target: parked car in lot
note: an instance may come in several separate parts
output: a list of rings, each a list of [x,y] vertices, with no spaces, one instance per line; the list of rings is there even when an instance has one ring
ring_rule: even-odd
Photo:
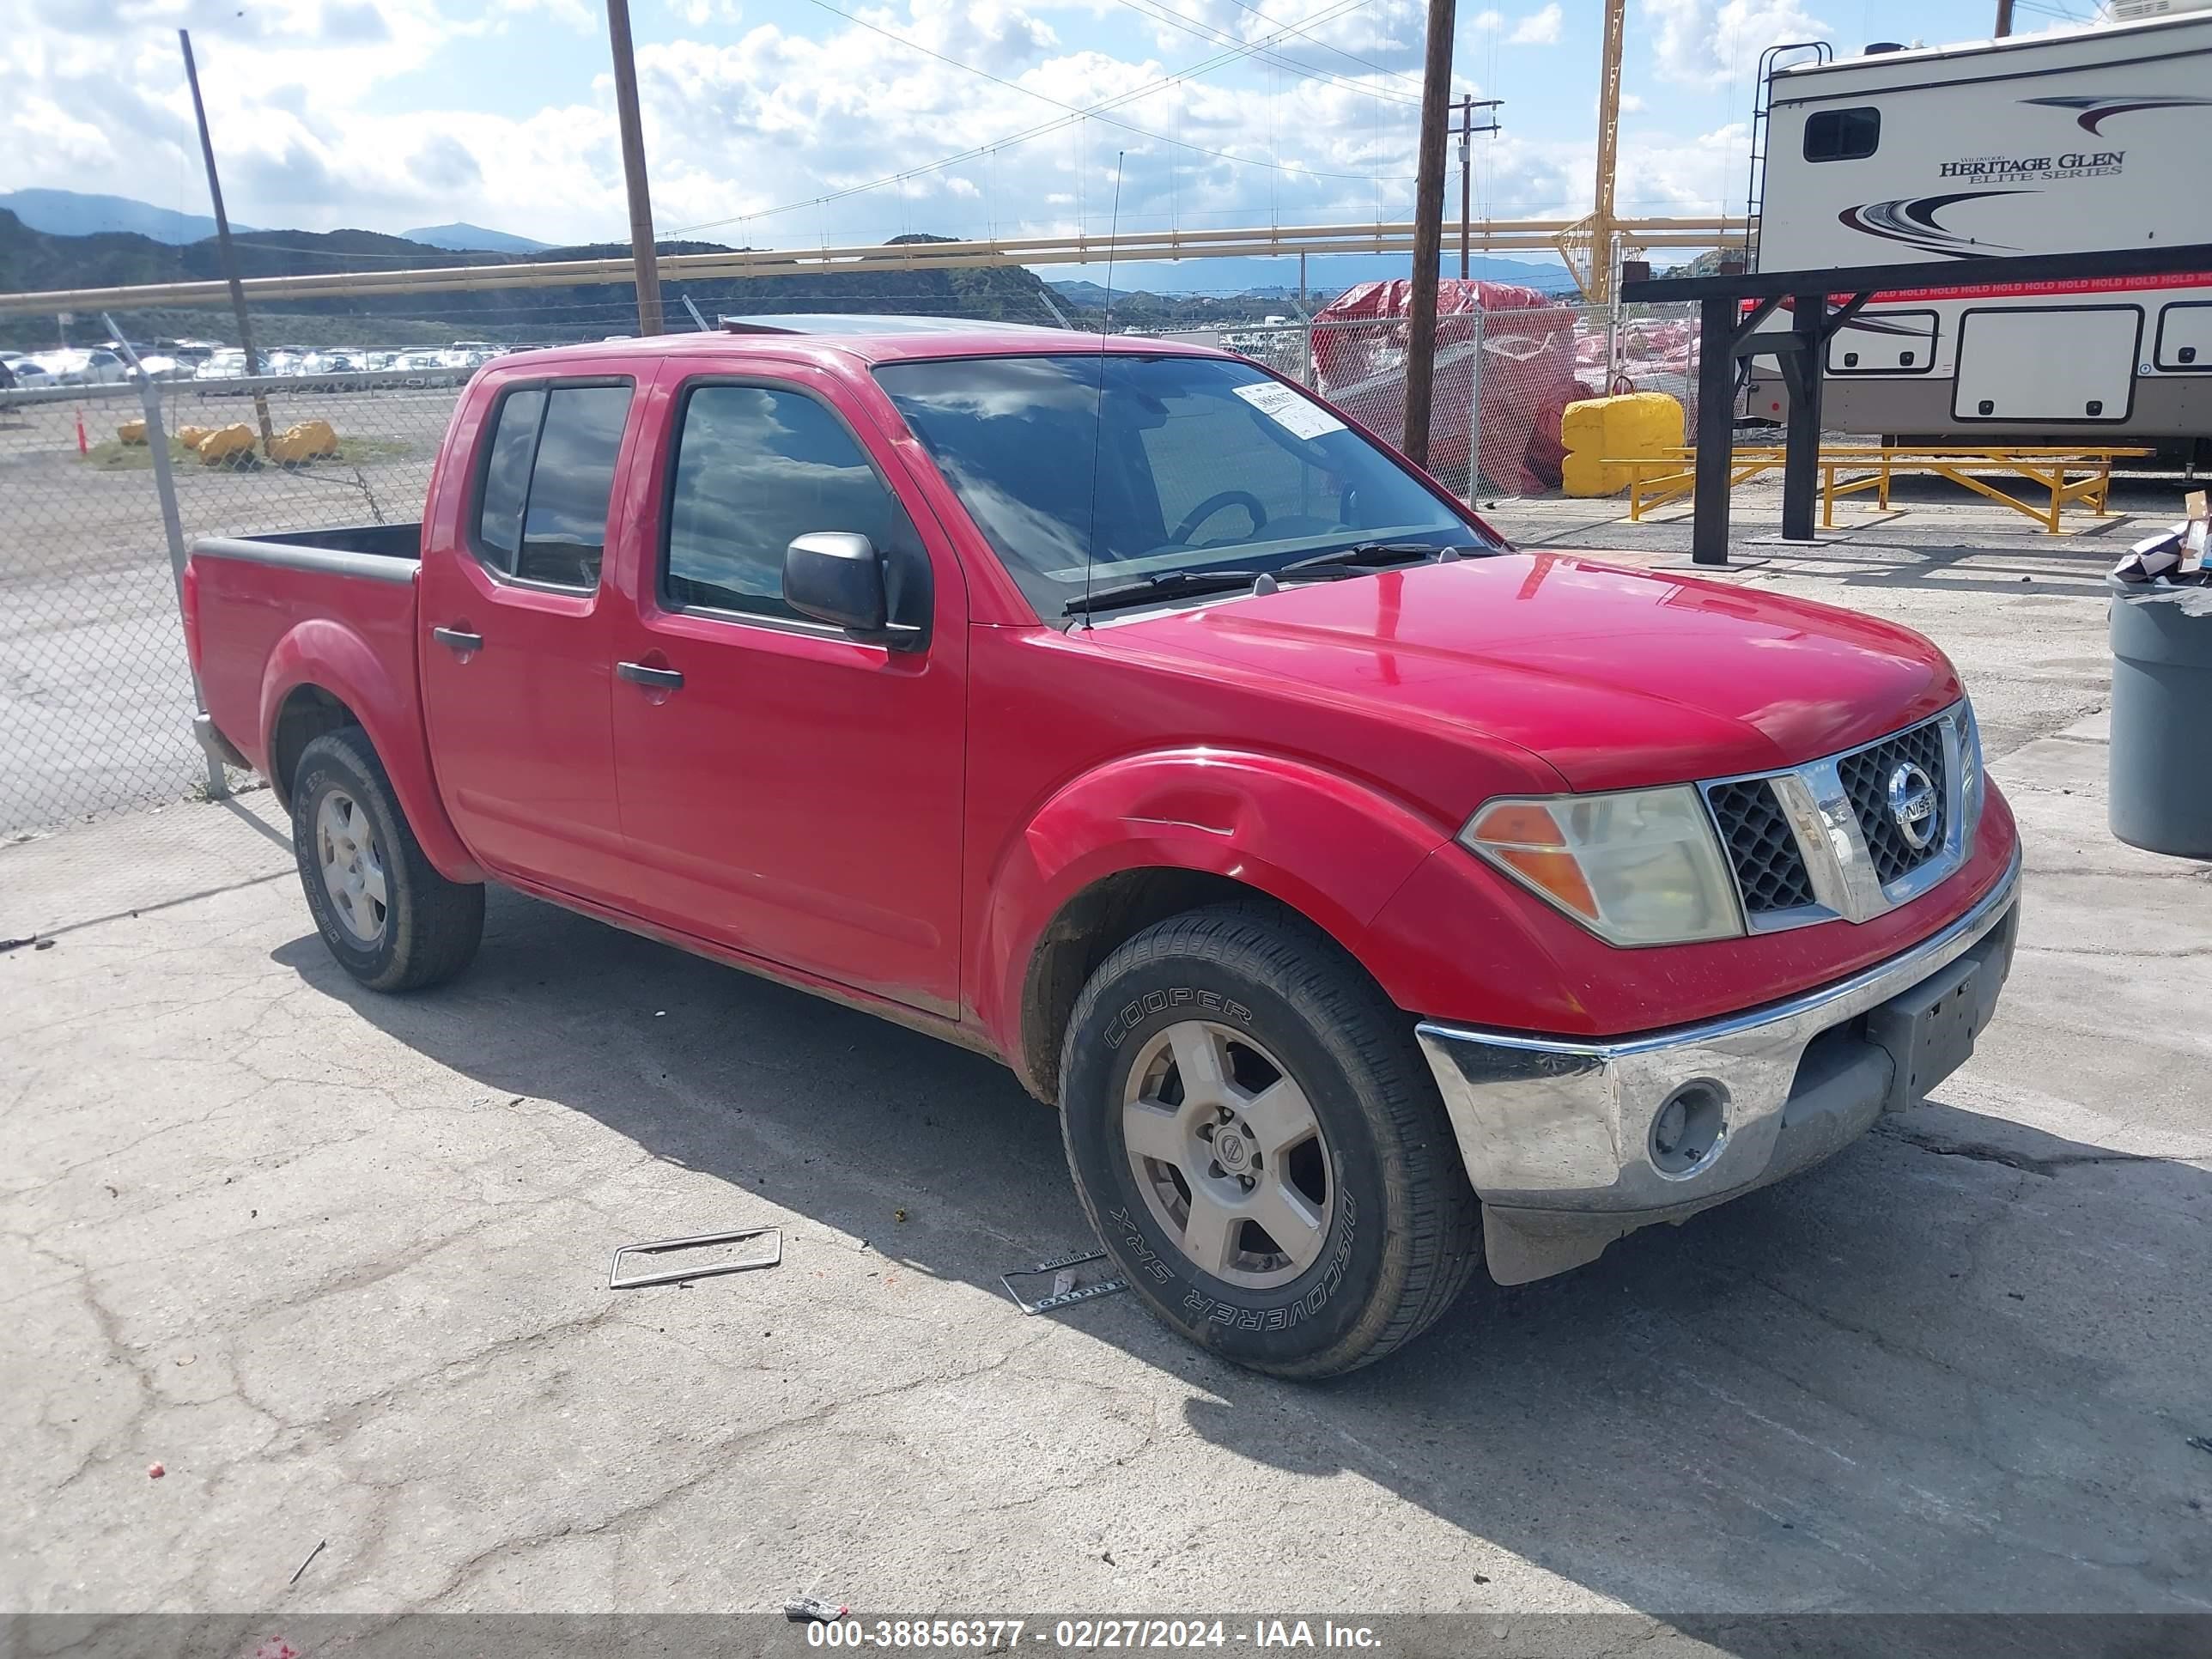
[[[13,389],[28,390],[46,387],[61,384],[50,370],[34,357],[10,353],[3,359],[11,374]]]
[[[1228,1358],[1293,1376],[1342,1372],[1396,1348],[1442,1315],[1479,1264],[1508,1284],[1572,1268],[1640,1226],[1680,1218],[1817,1162],[1936,1085],[1970,1054],[2011,965],[2020,854],[2011,813],[1984,772],[1972,703],[1943,653],[1905,628],[1796,599],[1508,545],[1462,503],[1299,386],[1218,351],[1129,339],[1073,351],[1063,332],[908,319],[776,319],[730,331],[564,348],[493,362],[459,398],[420,525],[197,543],[185,579],[186,633],[214,750],[264,772],[290,812],[307,904],[332,957],[372,989],[416,990],[458,974],[477,951],[490,880],[994,1054],[1061,1114],[1073,1185],[1108,1253],[1159,1318]]]
[[[443,386],[456,384],[455,372],[444,362],[444,354],[441,349],[428,349],[402,353],[392,366],[395,368],[405,372],[408,377],[405,384],[410,386]]]
[[[42,354],[33,359],[50,374],[57,385],[117,384],[129,378],[129,371],[123,359],[114,350],[102,347],[89,349],[65,349]]]
[[[240,389],[224,383],[241,380],[247,375],[246,358],[241,349],[222,348],[212,352],[194,368],[192,374],[196,391],[202,395],[227,395]]]

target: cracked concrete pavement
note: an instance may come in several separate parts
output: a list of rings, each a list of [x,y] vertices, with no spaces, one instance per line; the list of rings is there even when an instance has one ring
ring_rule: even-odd
[[[0,850],[0,933],[55,939],[0,956],[0,1569],[10,1611],[751,1610],[808,1592],[879,1609],[1641,1611],[1662,1616],[1759,1611],[2212,1611],[2212,1115],[2200,969],[2212,942],[2212,871],[2118,847],[2103,825],[2104,606],[2081,553],[2026,544],[1973,558],[1838,541],[1732,575],[1921,625],[1966,672],[2027,842],[2027,929],[2010,991],[1978,1055],[1930,1103],[1796,1181],[1620,1244],[1587,1270],[1505,1292],[1480,1283],[1440,1328],[1397,1359],[1330,1386],[1293,1386],[1233,1370],[1170,1338],[1125,1297],[1024,1319],[1001,1293],[999,1273],[1085,1243],[1051,1117],[987,1060],[511,895],[495,895],[478,963],[448,989],[398,1000],[360,992],[313,938],[269,795],[170,808]],[[787,1230],[780,1269],[627,1294],[605,1290],[607,1256],[621,1243],[766,1222]]]

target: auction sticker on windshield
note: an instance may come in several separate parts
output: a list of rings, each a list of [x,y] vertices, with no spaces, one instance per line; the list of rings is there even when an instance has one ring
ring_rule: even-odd
[[[1345,430],[1345,424],[1324,409],[1298,394],[1291,387],[1273,380],[1233,386],[1233,393],[1300,439],[1314,439],[1332,432]]]

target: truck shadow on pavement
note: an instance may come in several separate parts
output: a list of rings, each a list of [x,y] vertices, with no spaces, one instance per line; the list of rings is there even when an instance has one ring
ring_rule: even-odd
[[[1291,1385],[1222,1364],[1156,1326],[1130,1295],[1074,1308],[1060,1320],[1169,1376],[1185,1426],[1210,1446],[1270,1469],[1310,1478],[1311,1561],[1324,1575],[1346,1547],[1328,1541],[1340,1523],[1387,1528],[1363,1482],[1449,1524],[1449,1545],[1410,1521],[1403,1556],[1371,1536],[1355,1558],[1405,1560],[1407,1577],[1361,1588],[1314,1577],[1316,1595],[1336,1606],[1523,1612],[1609,1597],[1735,1652],[1766,1652],[1753,1628],[1704,1616],[1770,1611],[2206,1611],[2212,1597],[2212,1460],[2188,1437],[2212,1433],[2204,1345],[2212,1250],[2212,1185],[2190,1164],[2124,1156],[1937,1104],[1892,1121],[1823,1168],[1692,1220],[1634,1237],[1582,1272],[1507,1291],[1480,1277],[1442,1325],[1393,1360],[1328,1385]],[[656,1158],[729,1183],[731,1204],[672,1209],[664,1237],[754,1219],[752,1195],[871,1243],[895,1263],[1001,1297],[999,1273],[1089,1243],[1064,1170],[1055,1117],[984,1058],[520,897],[495,891],[483,954],[453,986],[413,1000],[361,992],[308,934],[275,957],[410,1048],[492,1089],[585,1113]],[[1182,1506],[1192,1549],[1249,1533],[1286,1545],[1279,1479],[1244,1512],[1235,1482],[1212,1479]],[[1024,1419],[1006,1432],[1045,1438],[1081,1425]],[[970,1328],[1022,1317],[1003,1301]]]

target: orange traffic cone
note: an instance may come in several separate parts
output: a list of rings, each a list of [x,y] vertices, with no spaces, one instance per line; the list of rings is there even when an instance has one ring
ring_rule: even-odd
[[[80,458],[88,456],[88,444],[83,422],[81,407],[76,412],[76,435]]]

